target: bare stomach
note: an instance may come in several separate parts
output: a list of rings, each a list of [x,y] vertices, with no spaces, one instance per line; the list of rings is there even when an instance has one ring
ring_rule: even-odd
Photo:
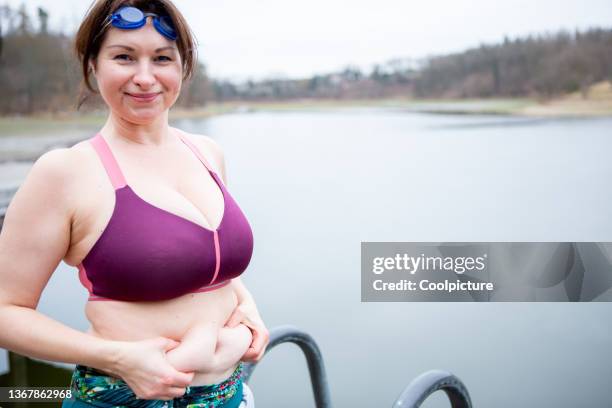
[[[170,300],[151,302],[129,302],[109,300],[90,301],[86,304],[85,313],[91,325],[87,333],[109,340],[128,341],[137,341],[160,336],[179,341],[180,345],[166,353],[167,361],[179,371],[188,372],[195,371],[191,386],[212,384],[221,382],[230,376],[249,347],[252,339],[250,330],[241,324],[233,328],[223,327],[237,305],[237,299],[231,284],[209,292],[190,293]]]

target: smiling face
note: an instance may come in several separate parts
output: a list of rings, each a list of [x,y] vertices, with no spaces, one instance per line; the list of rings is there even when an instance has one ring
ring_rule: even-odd
[[[126,30],[110,27],[103,41],[94,66],[94,74],[101,96],[114,114],[130,122],[137,124],[146,124],[157,118],[171,107],[178,98],[182,83],[182,64],[176,43],[159,34],[153,26],[151,18],[147,18],[147,23],[140,29]]]

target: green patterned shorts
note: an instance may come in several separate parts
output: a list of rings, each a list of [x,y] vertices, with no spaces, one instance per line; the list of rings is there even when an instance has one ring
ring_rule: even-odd
[[[229,408],[239,408],[243,395],[243,362],[239,362],[231,376],[219,383],[197,386],[188,386],[184,395],[170,400],[150,400],[138,399],[126,382],[119,378],[115,378],[88,366],[76,365],[71,382],[72,398],[63,400],[62,408],[93,406],[103,408],[131,407],[144,408]]]

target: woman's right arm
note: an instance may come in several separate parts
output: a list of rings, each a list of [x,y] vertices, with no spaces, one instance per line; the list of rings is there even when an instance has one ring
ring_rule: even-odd
[[[0,236],[0,346],[23,355],[47,360],[83,364],[111,371],[115,365],[117,356],[117,342],[104,340],[71,328],[36,311],[40,296],[52,274],[67,252],[70,242],[72,212],[70,202],[73,198],[70,193],[71,172],[75,170],[69,165],[71,152],[67,149],[55,149],[44,154],[35,162],[7,208]]]
[[[70,149],[56,149],[43,154],[34,164],[9,205],[0,234],[0,347],[28,356],[45,360],[85,365],[103,370],[125,380],[138,397],[149,399],[170,399],[184,394],[186,386],[192,381],[194,373],[183,373],[176,370],[165,360],[165,352],[180,344],[172,339],[160,337],[134,342],[106,340],[74,329],[46,316],[36,310],[41,294],[49,279],[69,249],[75,189],[70,186],[80,162]]]

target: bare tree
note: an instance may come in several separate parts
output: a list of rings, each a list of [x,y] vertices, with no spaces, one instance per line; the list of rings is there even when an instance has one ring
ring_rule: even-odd
[[[38,15],[40,22],[40,28],[39,33],[42,35],[46,35],[48,31],[48,19],[49,15],[48,14],[42,7],[38,7]]]

